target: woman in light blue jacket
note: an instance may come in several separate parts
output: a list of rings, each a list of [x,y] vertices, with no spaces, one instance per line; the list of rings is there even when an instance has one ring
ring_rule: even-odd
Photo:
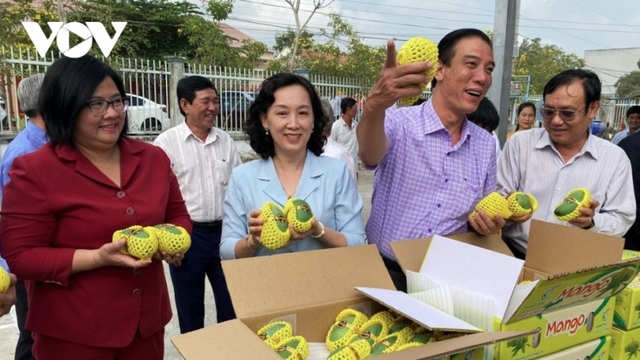
[[[325,140],[323,130],[327,120],[323,112],[319,98],[312,84],[306,79],[298,75],[282,73],[272,76],[263,82],[261,89],[250,109],[250,116],[245,128],[251,146],[261,158],[235,168],[232,173],[223,207],[223,223],[220,255],[222,259],[230,259],[364,244],[364,231],[361,214],[363,203],[356,184],[345,163],[337,159],[320,156]],[[283,207],[289,198],[303,199],[308,203],[315,216],[311,230],[304,233],[298,233],[290,227],[291,240],[286,247],[276,250],[269,250],[262,246],[260,237],[263,221],[259,218],[260,210],[265,202],[274,202]]]

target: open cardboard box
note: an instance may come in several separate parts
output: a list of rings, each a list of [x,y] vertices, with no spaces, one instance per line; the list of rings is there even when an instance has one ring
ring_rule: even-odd
[[[266,346],[256,334],[261,327],[274,320],[288,321],[293,325],[295,334],[301,335],[310,342],[324,342],[328,331],[340,311],[349,307],[357,309],[370,316],[385,307],[363,295],[356,287],[396,291],[375,245],[321,250],[235,260],[222,261],[226,279],[238,320],[231,321],[173,337],[172,342],[186,360],[211,359],[280,359],[278,355]],[[514,332],[482,332],[393,353],[378,356],[379,360],[412,359],[436,359],[452,354],[464,352],[487,345],[530,335],[534,331],[518,331]]]
[[[640,265],[640,259],[621,260],[624,243],[624,239],[582,230],[577,228],[532,220],[526,258],[522,271],[521,280],[538,280],[533,283],[516,286],[514,292],[508,302],[508,308],[501,320],[507,324],[548,311],[557,310],[609,297],[624,289],[637,273]],[[432,239],[420,239],[395,242],[390,245],[401,267],[406,271],[420,272]],[[477,250],[481,257],[483,248],[508,255],[508,250],[499,235],[483,236],[469,233],[448,237],[455,240],[481,248]],[[456,254],[451,254],[451,267],[467,265],[455,263]],[[467,269],[469,276],[473,276],[477,269]],[[501,264],[491,264],[499,269]],[[443,269],[444,274],[449,270]]]

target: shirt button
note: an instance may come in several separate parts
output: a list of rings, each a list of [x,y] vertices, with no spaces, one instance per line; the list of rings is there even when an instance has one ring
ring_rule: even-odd
[[[117,193],[117,197],[119,198],[123,198],[125,195],[124,191],[120,191]]]
[[[445,181],[443,182],[447,183],[449,179],[445,179]]]
[[[142,289],[136,289],[133,291],[133,295],[136,296],[140,296],[142,291],[140,290]]]
[[[133,274],[137,276],[138,275],[140,275],[141,271],[139,268],[135,268],[133,271]]]
[[[135,210],[131,207],[130,207],[126,209],[126,213],[129,215],[133,215],[135,212]]]
[[[440,208],[441,206],[441,204],[437,204],[437,207]]]
[[[428,230],[429,235],[430,234],[432,233],[432,229],[430,227]]]

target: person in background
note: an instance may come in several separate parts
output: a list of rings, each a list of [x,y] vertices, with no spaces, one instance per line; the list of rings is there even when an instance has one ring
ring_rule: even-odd
[[[517,113],[517,124],[516,128],[514,132],[507,135],[507,140],[515,133],[521,131],[528,130],[532,128],[535,120],[536,114],[536,106],[531,102],[523,102],[518,106]]]
[[[637,216],[637,212],[640,207],[640,132],[636,131],[619,142],[618,146],[625,152],[629,159],[631,164],[632,175],[636,210],[636,219],[624,236],[625,240],[625,249],[640,251],[640,221]]]
[[[44,77],[44,73],[39,73],[22,79],[18,86],[17,95],[21,107],[28,119],[25,129],[18,134],[15,138],[8,146],[2,158],[0,169],[2,175],[0,179],[0,189],[3,189],[6,184],[10,181],[9,171],[13,162],[16,157],[36,151],[45,144],[48,140],[45,130],[44,120],[37,107],[41,87]],[[17,298],[16,305],[17,322],[20,333],[15,352],[15,360],[30,360],[34,359],[32,353],[33,339],[30,331],[25,328],[25,324],[27,316],[28,310],[27,292],[23,281],[21,280],[16,283],[16,294]]]
[[[619,144],[622,140],[628,136],[637,132],[640,127],[640,106],[634,105],[629,108],[626,113],[626,119],[628,126],[626,129],[616,133],[611,141],[614,144]]]
[[[357,182],[357,166],[347,149],[333,140],[330,135],[334,117],[330,103],[326,100],[321,100],[322,107],[325,115],[328,120],[323,133],[326,138],[326,141],[323,150],[322,156],[327,156],[342,160],[346,163],[353,177]]]
[[[175,176],[171,170],[169,159],[162,150],[152,145],[126,137],[128,100],[122,80],[112,68],[92,56],[86,55],[79,58],[62,57],[53,63],[44,77],[38,103],[38,112],[43,116],[49,142],[36,151],[16,158],[9,173],[11,180],[5,186],[0,221],[0,251],[17,277],[24,280],[29,294],[29,311],[26,324],[34,339],[33,354],[37,360],[114,359],[164,359],[164,328],[172,316],[162,261],[179,264],[184,255],[156,252],[151,259],[139,260],[120,252],[131,239],[113,239],[114,232],[136,225],[147,226],[169,223],[184,227],[190,233],[192,225]]]
[[[233,259],[347,246],[363,245],[365,241],[361,212],[364,205],[354,179],[344,162],[330,157],[320,156],[326,139],[323,134],[327,121],[319,98],[313,86],[307,79],[294,74],[280,73],[265,80],[258,95],[250,108],[250,116],[244,128],[251,146],[260,158],[237,167],[232,173],[223,207],[223,224],[220,254],[223,259]],[[268,250],[260,243],[263,221],[260,217],[261,209],[266,202],[273,202],[282,207],[291,198],[306,200],[314,215],[311,229],[305,233],[298,233],[290,225],[291,239],[287,246],[277,250]]]
[[[467,115],[468,120],[489,132],[494,138],[496,142],[496,160],[498,160],[501,154],[501,150],[499,138],[495,132],[499,125],[499,113],[491,101],[485,97],[481,101],[476,111]]]
[[[189,76],[180,80],[177,85],[177,94],[181,114],[186,117],[183,123],[160,134],[153,143],[165,151],[169,157],[193,222],[192,243],[191,251],[187,254],[181,266],[170,266],[170,272],[173,284],[181,334],[204,327],[205,311],[205,275],[212,287],[216,306],[217,322],[222,322],[236,318],[222,268],[219,250],[222,227],[222,205],[232,169],[242,163],[234,142],[230,135],[214,126],[220,109],[220,103],[218,91],[210,80],[201,76]]]
[[[337,121],[333,122],[331,130],[331,138],[337,143],[346,148],[352,157],[357,167],[358,161],[358,143],[356,133],[357,123],[354,121],[358,110],[358,105],[355,99],[348,97],[346,97],[341,99],[341,116]]]

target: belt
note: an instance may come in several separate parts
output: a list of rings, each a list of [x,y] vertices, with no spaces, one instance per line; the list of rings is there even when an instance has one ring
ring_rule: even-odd
[[[206,222],[193,222],[193,228],[210,232],[216,232],[221,231],[222,225],[222,221],[220,220],[214,220],[216,221]]]

